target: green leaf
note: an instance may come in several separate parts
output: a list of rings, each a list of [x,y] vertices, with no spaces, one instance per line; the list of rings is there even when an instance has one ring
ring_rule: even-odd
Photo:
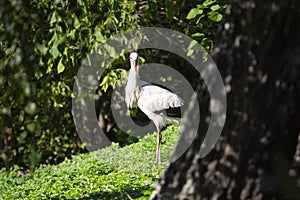
[[[44,37],[43,31],[40,29],[36,31],[34,38],[36,41],[41,41]]]
[[[37,80],[41,78],[43,75],[44,74],[40,71],[39,71],[35,73],[35,76]]]
[[[203,2],[203,6],[206,7],[207,7],[212,4],[216,2],[216,0],[205,0],[207,1]]]
[[[46,54],[48,50],[49,49],[42,44],[37,43],[36,46],[36,50],[39,54],[43,55],[47,55]]]
[[[53,58],[55,58],[59,55],[59,51],[56,45],[53,45],[50,51],[51,55],[52,53]]]
[[[100,30],[96,30],[94,34],[94,36],[95,36],[97,41],[103,41],[105,39]]]
[[[24,109],[25,109],[25,112],[31,115],[33,115],[35,113],[36,109],[36,104],[33,102],[28,102]]]
[[[70,31],[70,32],[66,35],[72,39],[75,39],[76,37],[76,29],[74,29]]]
[[[192,19],[196,17],[198,15],[203,13],[203,10],[200,10],[196,8],[192,8],[194,9],[191,9],[186,18],[188,19]]]
[[[222,20],[223,16],[219,13],[215,11],[212,11],[208,13],[208,18],[213,21],[216,22],[220,22]]]
[[[61,58],[57,66],[57,72],[58,74],[64,71],[65,69],[65,67],[62,61],[64,59],[62,58]]]
[[[191,35],[193,36],[192,37],[200,38],[204,36],[206,34],[202,33],[195,33]]]
[[[74,20],[73,24],[76,29],[80,27],[80,23],[76,15],[74,16]]]
[[[202,4],[198,4],[197,7],[198,9],[202,9],[205,8]]]
[[[50,23],[51,25],[55,23],[60,22],[62,19],[57,12],[58,11],[54,11],[51,16]]]
[[[172,5],[170,3],[166,3],[165,10],[166,8],[166,15],[169,20],[172,20],[174,16],[174,11],[173,13]]]
[[[214,11],[216,11],[220,9],[221,7],[218,5],[213,5],[212,7],[211,5],[211,10]]]

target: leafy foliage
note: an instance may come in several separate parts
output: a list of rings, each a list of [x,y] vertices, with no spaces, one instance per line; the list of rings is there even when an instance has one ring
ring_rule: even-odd
[[[64,198],[111,199],[118,197],[118,199],[128,199],[128,196],[135,197],[143,196],[148,198],[153,189],[152,184],[159,176],[163,170],[172,151],[175,146],[178,136],[178,126],[169,126],[163,133],[162,156],[162,164],[157,165],[155,161],[156,139],[157,134],[152,134],[145,137],[137,143],[121,148],[115,143],[109,147],[92,153],[73,156],[72,159],[66,159],[61,164],[57,165],[40,166],[32,173],[26,176],[17,177],[20,172],[20,168],[16,166],[9,172],[2,170],[0,172],[0,198],[11,199],[46,199],[55,198],[60,199]]]
[[[54,162],[61,160],[67,155],[83,150],[75,130],[71,114],[71,97],[74,78],[81,60],[96,42],[100,42],[116,31],[121,31],[129,28],[133,28],[132,23],[136,18],[133,14],[129,14],[135,4],[129,2],[119,3],[108,1],[102,1],[98,2],[88,1],[69,2],[44,0],[27,2],[19,1],[2,1],[0,12],[1,20],[0,24],[1,58],[0,70],[1,104],[0,115],[1,145],[1,164],[8,166],[14,163],[33,168],[41,161]]]
[[[203,3],[196,5],[196,8],[192,8],[189,12],[186,17],[186,19],[191,20],[189,21],[197,26],[194,31],[195,31],[192,35],[192,37],[196,39],[201,41],[201,45],[207,50],[209,51],[213,46],[212,37],[213,36],[215,31],[211,31],[217,28],[216,23],[221,21],[223,17],[223,13],[225,8],[226,8],[226,2],[224,1],[210,0],[205,0]]]
[[[191,35],[209,50],[212,45],[211,40],[215,30],[215,23],[220,20],[224,5],[223,1],[206,1],[202,4],[197,5],[198,10],[202,9],[204,13],[188,14],[191,8],[196,4],[192,2],[168,1],[163,2],[149,1],[120,1],[114,0],[94,1],[90,0],[68,1],[55,0],[29,1],[5,0],[0,2],[0,88],[1,92],[0,111],[0,131],[1,135],[0,146],[0,166],[8,168],[16,164],[33,170],[39,163],[56,163],[62,161],[64,157],[80,152],[84,152],[84,145],[80,142],[72,120],[71,107],[72,89],[75,77],[82,59],[94,48],[96,44],[103,41],[116,33],[143,26],[161,26],[174,29]],[[120,78],[125,76],[124,63],[127,61],[124,56],[109,67],[100,81],[98,93],[102,98],[109,99],[110,92]],[[111,116],[107,115],[108,123],[113,123]],[[189,16],[187,20],[184,16]]]

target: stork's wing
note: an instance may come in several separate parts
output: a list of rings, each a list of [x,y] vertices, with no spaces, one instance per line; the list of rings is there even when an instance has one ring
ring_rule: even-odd
[[[138,101],[138,105],[142,110],[146,109],[151,112],[159,111],[170,108],[175,107],[180,107],[183,105],[184,101],[177,95],[167,90],[155,85],[148,83],[144,82],[144,84],[140,86],[141,90],[140,97]]]

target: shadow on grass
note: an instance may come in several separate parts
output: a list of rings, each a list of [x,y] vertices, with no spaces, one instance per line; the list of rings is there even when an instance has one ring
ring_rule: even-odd
[[[100,192],[89,194],[84,197],[80,198],[75,198],[78,200],[90,200],[95,199],[107,200],[118,199],[125,200],[138,198],[139,199],[149,199],[151,194],[153,190],[152,186],[144,186],[146,187],[142,187],[134,189],[129,188],[126,190],[119,192]]]

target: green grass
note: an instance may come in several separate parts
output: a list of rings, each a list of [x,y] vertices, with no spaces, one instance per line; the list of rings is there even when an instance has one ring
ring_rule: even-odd
[[[178,137],[178,126],[170,126],[163,132],[162,157],[162,163],[158,165],[155,161],[156,141],[157,134],[151,134],[139,140],[139,142],[121,148],[116,144],[104,149],[91,153],[74,156],[57,165],[45,165],[41,166],[28,176],[17,177],[19,168],[15,167],[9,171],[0,170],[0,199],[148,199],[153,189],[153,183],[158,178],[165,168]]]

